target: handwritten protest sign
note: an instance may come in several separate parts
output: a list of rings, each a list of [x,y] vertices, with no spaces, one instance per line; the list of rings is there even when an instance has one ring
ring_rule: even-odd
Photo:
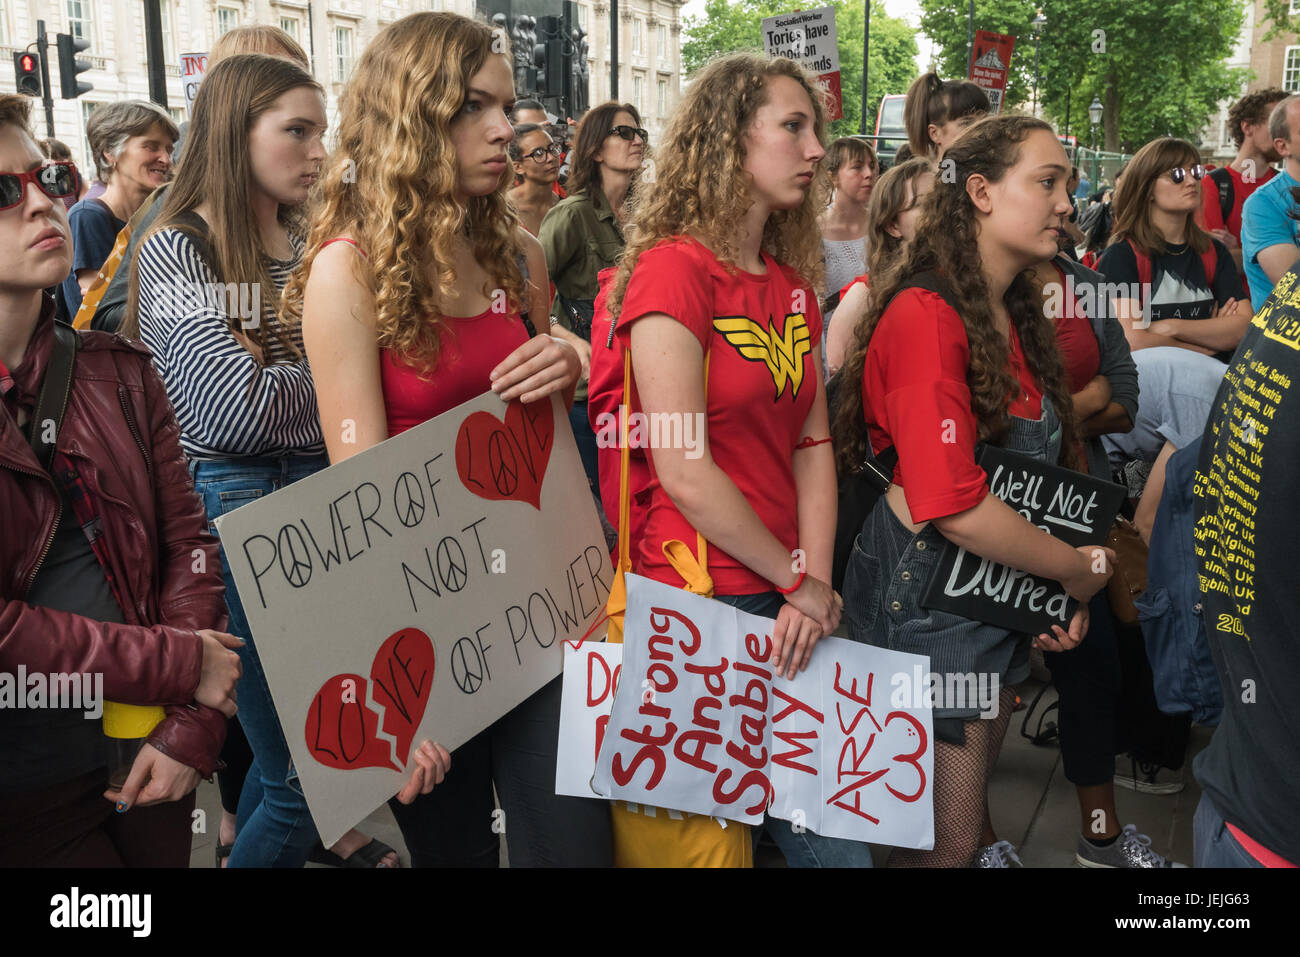
[[[772,674],[772,621],[638,576],[629,576],[624,646],[586,644],[568,652],[562,728],[560,765],[577,795],[592,795],[758,824],[766,813],[827,836],[916,848],[933,847],[933,742],[931,709],[906,691],[916,670],[928,671],[928,659],[834,638],[819,641],[808,669],[790,680]],[[604,675],[618,676],[611,709],[605,690]],[[591,776],[591,750],[598,740],[599,753]]]
[[[327,847],[405,784],[410,753],[425,737],[455,749],[560,674],[562,641],[580,639],[602,612],[612,577],[611,563],[566,415],[556,399],[523,406],[487,394],[218,520],[219,531],[307,802]]]
[[[795,61],[815,75],[825,98],[828,121],[842,119],[841,77],[834,6],[764,18],[761,27],[767,57],[784,57]]]
[[[556,794],[590,798],[598,796],[591,786],[596,757],[608,725],[614,696],[621,672],[623,645],[600,642],[586,642],[575,648],[573,642],[565,645],[560,731],[560,749],[557,763]]]
[[[976,459],[989,477],[990,491],[1044,531],[1075,546],[1104,543],[1127,491],[1121,486],[985,444]],[[1052,623],[1066,628],[1076,604],[1059,583],[983,559],[948,541],[944,547],[921,604],[925,607],[939,609],[1020,632],[1037,634],[1049,631]]]
[[[185,53],[180,56],[180,75],[182,80],[187,110],[187,114],[192,115],[194,102],[199,86],[206,71],[208,59],[208,53]]]
[[[1009,68],[1016,39],[1014,36],[997,34],[989,31],[981,30],[976,33],[968,78],[983,89],[990,102],[991,114],[1000,114],[1009,73]]]

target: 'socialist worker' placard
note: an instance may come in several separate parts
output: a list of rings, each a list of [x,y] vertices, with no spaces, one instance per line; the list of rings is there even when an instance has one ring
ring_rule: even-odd
[[[761,27],[766,52],[769,57],[785,57],[795,61],[815,75],[826,97],[827,115],[828,121],[842,119],[841,80],[834,7],[825,7],[812,10],[764,18]]]
[[[219,531],[305,796],[326,847],[405,785],[411,750],[427,737],[453,750],[561,673],[563,640],[579,641],[602,614],[612,576],[610,559],[571,430],[559,400],[506,405],[489,393],[218,520]]]
[[[1046,532],[1076,547],[1092,544],[1103,545],[1125,495],[1124,487],[984,444],[977,460],[988,476],[990,492]],[[1038,634],[1050,631],[1052,623],[1067,629],[1076,604],[1058,582],[1041,578],[979,557],[952,543],[946,542],[922,603],[925,607],[943,610],[1019,632]]]

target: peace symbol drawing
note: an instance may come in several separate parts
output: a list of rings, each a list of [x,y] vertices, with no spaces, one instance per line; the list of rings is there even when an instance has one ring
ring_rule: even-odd
[[[524,405],[517,400],[509,404],[503,421],[485,410],[468,415],[458,430],[455,448],[457,474],[468,491],[488,501],[511,500],[528,503],[540,511],[540,495],[554,442],[555,425],[552,403],[549,398]]]

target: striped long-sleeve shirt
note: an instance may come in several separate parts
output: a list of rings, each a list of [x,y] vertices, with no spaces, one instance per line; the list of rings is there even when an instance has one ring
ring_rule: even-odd
[[[266,365],[262,366],[231,334],[228,317],[265,316],[258,289],[241,289],[221,284],[187,234],[171,228],[158,232],[142,244],[137,254],[139,274],[139,321],[142,341],[150,348],[182,429],[181,444],[190,458],[207,459],[248,456],[316,453],[325,450],[313,385],[306,357],[295,358],[273,336],[264,336]],[[287,261],[270,260],[267,267],[278,292],[302,257],[301,241],[294,239],[295,259]],[[301,349],[301,334],[295,329],[294,342]]]

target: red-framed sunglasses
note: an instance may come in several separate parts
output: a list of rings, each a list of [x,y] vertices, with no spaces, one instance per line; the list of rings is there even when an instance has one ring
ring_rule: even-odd
[[[23,200],[27,183],[33,183],[52,199],[62,199],[75,193],[76,189],[76,178],[72,163],[65,161],[54,161],[34,170],[23,172],[0,172],[0,211],[12,208],[20,204]]]

